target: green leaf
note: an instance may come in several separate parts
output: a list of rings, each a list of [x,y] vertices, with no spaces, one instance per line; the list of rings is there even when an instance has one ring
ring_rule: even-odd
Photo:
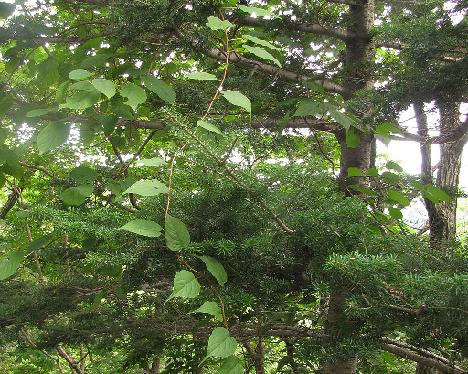
[[[391,172],[386,171],[382,173],[382,176],[385,181],[389,183],[394,184],[398,183],[401,179],[399,175],[396,174]]]
[[[203,72],[192,72],[194,73],[190,73],[187,77],[187,79],[196,80],[200,80],[215,81],[219,79],[214,75],[209,73]]]
[[[243,37],[248,40],[253,42],[254,43],[265,47],[271,49],[276,50],[280,50],[282,49],[278,47],[269,42],[251,35],[244,35]]]
[[[252,47],[246,44],[242,46],[249,52],[262,59],[271,61],[273,62],[280,67],[282,66],[280,62],[272,55],[267,51],[264,49],[260,47]]]
[[[401,130],[394,124],[390,122],[385,122],[378,125],[377,126],[375,130],[375,133],[384,137],[389,136],[393,133],[399,133]]]
[[[341,112],[337,110],[331,109],[330,112],[330,116],[347,130],[349,130],[351,126],[356,126],[357,123],[355,119],[349,115],[345,113]]]
[[[363,176],[363,174],[362,172],[359,168],[355,167],[348,167],[348,177],[356,177]]]
[[[369,177],[370,176],[373,177],[378,177],[379,175],[377,168],[373,167],[369,168],[367,173]]]
[[[387,192],[389,198],[392,200],[397,202],[403,206],[407,206],[410,205],[410,201],[408,198],[398,191],[389,189]]]
[[[93,92],[97,91],[90,81],[86,80],[82,80],[74,83],[69,86],[69,90],[76,91],[80,91]]]
[[[91,83],[94,88],[102,93],[110,99],[111,98],[115,95],[116,91],[114,84],[112,81],[105,79],[95,79],[91,81]]]
[[[166,163],[163,158],[157,157],[153,157],[155,158],[145,159],[141,159],[137,161],[136,165],[139,166],[158,167],[163,165]]]
[[[190,313],[201,313],[208,314],[212,316],[216,319],[221,322],[223,321],[222,313],[220,308],[218,304],[215,302],[210,301],[206,301],[206,302],[199,307],[199,308],[192,312]]]
[[[51,107],[53,108],[49,108],[37,109],[29,111],[26,113],[26,117],[31,118],[39,117],[53,112],[57,112],[59,108],[55,107]]]
[[[403,217],[403,215],[400,209],[392,207],[390,207],[388,208],[389,212],[389,215],[393,218],[398,219],[402,219]]]
[[[71,96],[67,98],[64,104],[60,104],[59,108],[66,108],[76,110],[83,110],[91,107],[99,101],[101,95],[99,91],[96,90],[92,91],[86,91],[82,90],[76,92]]]
[[[0,259],[0,280],[4,280],[15,274],[22,262],[25,254],[23,250],[18,250],[8,254]]]
[[[360,185],[356,185],[352,184],[347,187],[357,191],[369,196],[373,196],[378,195],[373,190],[367,187]]]
[[[50,234],[41,237],[37,239],[32,241],[28,246],[27,250],[30,252],[32,251],[36,251],[40,249],[51,242],[53,240],[53,236]]]
[[[234,356],[230,356],[224,360],[222,364],[218,370],[218,374],[243,374],[244,372],[243,362],[238,358]]]
[[[120,88],[120,95],[128,99],[125,104],[131,107],[135,112],[138,105],[143,103],[147,100],[147,96],[145,90],[140,87],[134,84],[129,82],[124,85],[124,86]]]
[[[185,270],[180,270],[182,271],[177,272],[174,279],[173,291],[168,300],[175,298],[194,298],[198,296],[201,288],[199,283],[193,273]]]
[[[346,143],[348,148],[356,148],[359,146],[360,142],[360,137],[358,133],[353,129],[355,128],[350,127],[346,132]]]
[[[224,135],[223,134],[218,128],[218,127],[210,123],[205,121],[200,120],[198,121],[197,122],[197,126],[201,127],[208,131],[216,133],[220,135]]]
[[[61,193],[60,197],[63,202],[67,205],[78,206],[84,203],[89,196],[91,195],[92,191],[92,186],[79,186],[77,187],[72,187],[68,188]]]
[[[226,90],[228,91],[223,91],[223,95],[225,99],[229,101],[232,104],[243,108],[250,113],[251,111],[251,103],[248,97],[238,91],[234,91]]]
[[[164,184],[156,179],[150,180],[140,180],[136,182],[130,187],[123,192],[123,194],[127,194],[132,193],[142,196],[155,196],[163,193],[167,193],[168,189]]]
[[[165,222],[165,234],[166,244],[169,249],[173,251],[179,251],[184,249],[188,247],[190,243],[190,235],[185,224],[177,218],[167,215]]]
[[[442,201],[449,202],[453,201],[452,200],[452,199],[443,189],[430,185],[429,184],[423,192],[423,196],[425,197],[434,203],[438,203]]]
[[[297,109],[293,115],[295,117],[302,117],[315,115],[319,114],[323,114],[325,110],[323,103],[309,100],[303,100],[298,104],[298,108]]]
[[[170,104],[174,103],[176,99],[176,93],[172,87],[168,84],[162,80],[156,78],[152,76],[146,76],[142,78],[142,80],[145,86],[151,91],[155,93],[163,100]]]
[[[231,337],[229,332],[226,328],[222,327],[216,327],[211,334],[208,340],[207,351],[206,358],[210,357],[221,358],[226,358],[233,355],[237,347],[237,343],[235,339]]]
[[[72,170],[70,173],[70,177],[78,183],[81,184],[92,184],[95,180],[97,177],[97,172],[93,169],[89,167],[84,165],[80,165]]]
[[[92,74],[92,73],[87,70],[81,69],[77,69],[72,71],[69,73],[69,78],[72,80],[81,80],[89,78]]]
[[[270,16],[271,16],[272,13],[270,11],[257,7],[252,6],[238,5],[238,8],[244,12],[249,14],[250,15],[254,14],[259,17]]]
[[[222,20],[217,17],[213,16],[209,16],[207,19],[207,23],[206,24],[210,29],[215,30],[226,30],[231,27],[233,26],[233,24],[227,20]]]
[[[159,237],[161,234],[162,227],[157,223],[153,221],[149,220],[140,219],[136,219],[127,223],[119,229],[129,231],[133,233],[148,237]]]
[[[15,4],[12,4],[6,3],[2,1],[1,3],[0,1],[0,19],[5,19],[9,17],[14,12],[16,8]]]
[[[213,275],[221,286],[222,286],[226,283],[228,278],[225,270],[222,264],[217,260],[216,259],[209,256],[199,256],[200,259],[204,262],[206,266],[208,271]]]
[[[403,168],[397,163],[393,161],[389,161],[388,163],[387,161],[386,167],[389,169],[394,170],[398,172],[403,172]]]
[[[38,135],[36,140],[38,149],[40,154],[42,154],[50,150],[59,146],[67,141],[69,135],[70,129],[70,125],[60,122],[51,122],[44,128],[40,131]]]

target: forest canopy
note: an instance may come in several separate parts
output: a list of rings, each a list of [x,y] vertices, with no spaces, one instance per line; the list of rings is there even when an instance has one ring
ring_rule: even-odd
[[[468,140],[468,123],[465,113],[468,75],[466,1],[334,0],[136,0],[0,0],[0,372],[5,373],[222,373],[418,374],[467,373],[468,231],[457,219],[457,205],[468,197],[460,184],[463,148]],[[382,155],[381,144],[414,142],[420,154]],[[418,202],[425,210],[423,226],[415,228],[407,217]],[[411,176],[396,159],[421,159],[420,172]],[[401,113],[411,111],[410,123],[401,120]]]

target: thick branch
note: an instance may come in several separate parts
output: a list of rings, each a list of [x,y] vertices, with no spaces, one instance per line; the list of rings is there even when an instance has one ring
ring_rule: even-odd
[[[7,200],[2,208],[1,207],[0,214],[0,219],[5,219],[8,213],[14,206],[18,199],[18,194],[15,192],[17,191],[11,191],[13,192],[9,195]]]
[[[73,357],[66,352],[60,345],[56,349],[59,355],[67,361],[71,369],[78,374],[84,374],[84,373],[80,366]]]

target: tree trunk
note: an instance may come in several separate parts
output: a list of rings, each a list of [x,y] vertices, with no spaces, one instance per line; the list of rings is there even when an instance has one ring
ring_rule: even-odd
[[[416,374],[440,374],[444,373],[439,370],[431,367],[429,367],[424,365],[420,363],[418,363],[416,371]]]
[[[345,90],[350,93],[345,95],[346,100],[352,99],[356,91],[371,87],[372,81],[373,47],[369,33],[374,21],[374,0],[356,0],[349,8],[349,24],[347,30],[350,34],[358,36],[346,40],[345,69]],[[370,166],[373,155],[374,138],[372,134],[359,133],[360,137],[360,144],[355,148],[348,148],[344,131],[336,135],[341,148],[340,165],[340,187],[348,194],[354,193],[347,188],[348,184],[363,183],[359,178],[348,178],[348,167],[357,167],[365,172]],[[348,323],[344,310],[345,300],[345,294],[343,290],[335,289],[331,292],[329,303],[329,309],[325,326],[325,334],[331,337],[330,346],[333,351],[340,351],[341,341],[344,331],[349,329],[344,328]],[[350,355],[337,359],[330,353],[324,363],[321,371],[326,374],[352,374],[356,373],[357,359],[355,355]]]

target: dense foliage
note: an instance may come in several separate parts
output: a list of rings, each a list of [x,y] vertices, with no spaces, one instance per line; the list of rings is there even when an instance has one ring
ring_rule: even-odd
[[[456,23],[453,18],[467,10],[464,2],[425,1],[419,2],[344,0],[238,2],[229,0],[195,1],[41,0],[0,3],[0,87],[0,202],[0,370],[6,373],[152,373],[413,373],[421,364],[448,373],[463,373],[467,352],[468,283],[466,241],[454,235],[453,222],[442,213],[455,214],[460,166],[442,159],[437,178],[407,175],[399,164],[376,154],[376,137],[384,142],[401,139],[440,144],[458,163],[467,137],[467,122],[459,120],[459,105],[466,95],[466,20]],[[435,100],[441,112],[440,136],[410,133],[398,123],[398,114],[412,104],[422,105]],[[401,210],[423,197],[429,214],[431,236],[408,226]],[[436,228],[447,227],[439,239]]]

